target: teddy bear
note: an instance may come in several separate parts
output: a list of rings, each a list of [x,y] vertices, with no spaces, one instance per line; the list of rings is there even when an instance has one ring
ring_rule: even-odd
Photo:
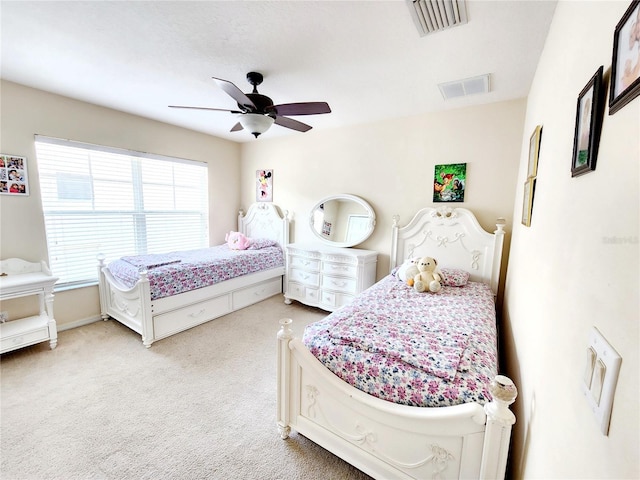
[[[419,272],[417,264],[421,257],[415,257],[413,258],[408,258],[398,269],[396,275],[398,279],[410,286],[414,286],[414,278]]]
[[[417,266],[419,273],[414,276],[414,289],[420,293],[427,291],[435,293],[439,292],[441,289],[441,281],[442,279],[438,271],[437,261],[431,257],[423,257],[418,261]]]

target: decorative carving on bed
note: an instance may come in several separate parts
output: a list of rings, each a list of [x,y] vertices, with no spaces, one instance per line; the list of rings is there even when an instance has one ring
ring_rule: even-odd
[[[400,215],[393,215],[393,230],[391,260],[391,269],[402,264],[407,258],[429,256],[435,258],[441,268],[459,268],[469,272],[471,280],[489,284],[496,295],[500,273],[500,260],[504,239],[504,219],[498,219],[495,232],[491,235],[480,226],[472,212],[463,208],[439,207],[441,208],[425,208],[417,212],[411,221],[405,227],[400,227]]]

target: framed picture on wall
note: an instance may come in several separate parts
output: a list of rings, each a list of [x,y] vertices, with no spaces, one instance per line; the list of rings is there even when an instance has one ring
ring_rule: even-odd
[[[629,7],[614,30],[613,54],[611,72],[611,78],[609,90],[609,114],[612,115],[640,94],[640,0],[634,0]]]
[[[273,202],[273,170],[256,170],[256,202]]]
[[[464,202],[464,196],[466,184],[466,163],[460,164],[447,164],[435,166],[434,179],[433,202]]]
[[[531,221],[536,179],[535,177],[531,178],[528,178],[524,185],[523,201],[522,218],[522,224],[528,227],[531,225]]]
[[[14,155],[0,154],[0,194],[18,196],[24,196],[29,195],[27,168],[27,158]]]
[[[603,104],[602,89],[603,68],[601,65],[594,75],[578,96],[575,129],[573,155],[571,169],[571,176],[575,177],[595,170],[602,123]]]
[[[540,147],[541,139],[542,126],[536,126],[534,131],[530,138],[529,151],[528,173],[527,177],[529,178],[537,176],[537,172],[539,152]]]

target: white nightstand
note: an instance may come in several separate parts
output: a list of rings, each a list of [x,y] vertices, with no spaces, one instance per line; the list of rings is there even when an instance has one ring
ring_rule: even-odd
[[[46,341],[50,341],[50,349],[56,348],[57,342],[57,333],[56,322],[53,315],[53,286],[59,278],[52,276],[45,262],[36,263],[28,262],[21,259],[14,258],[0,261],[0,300],[6,300],[37,295],[39,302],[39,314],[33,316],[17,319],[0,324],[0,354],[19,348]]]

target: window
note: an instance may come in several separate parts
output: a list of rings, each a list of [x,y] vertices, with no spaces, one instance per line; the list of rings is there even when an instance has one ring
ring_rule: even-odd
[[[45,137],[36,136],[36,149],[50,266],[54,275],[60,277],[57,288],[81,286],[97,282],[97,255],[102,254],[109,260],[124,256],[208,247],[208,175],[206,163],[160,156]]]

